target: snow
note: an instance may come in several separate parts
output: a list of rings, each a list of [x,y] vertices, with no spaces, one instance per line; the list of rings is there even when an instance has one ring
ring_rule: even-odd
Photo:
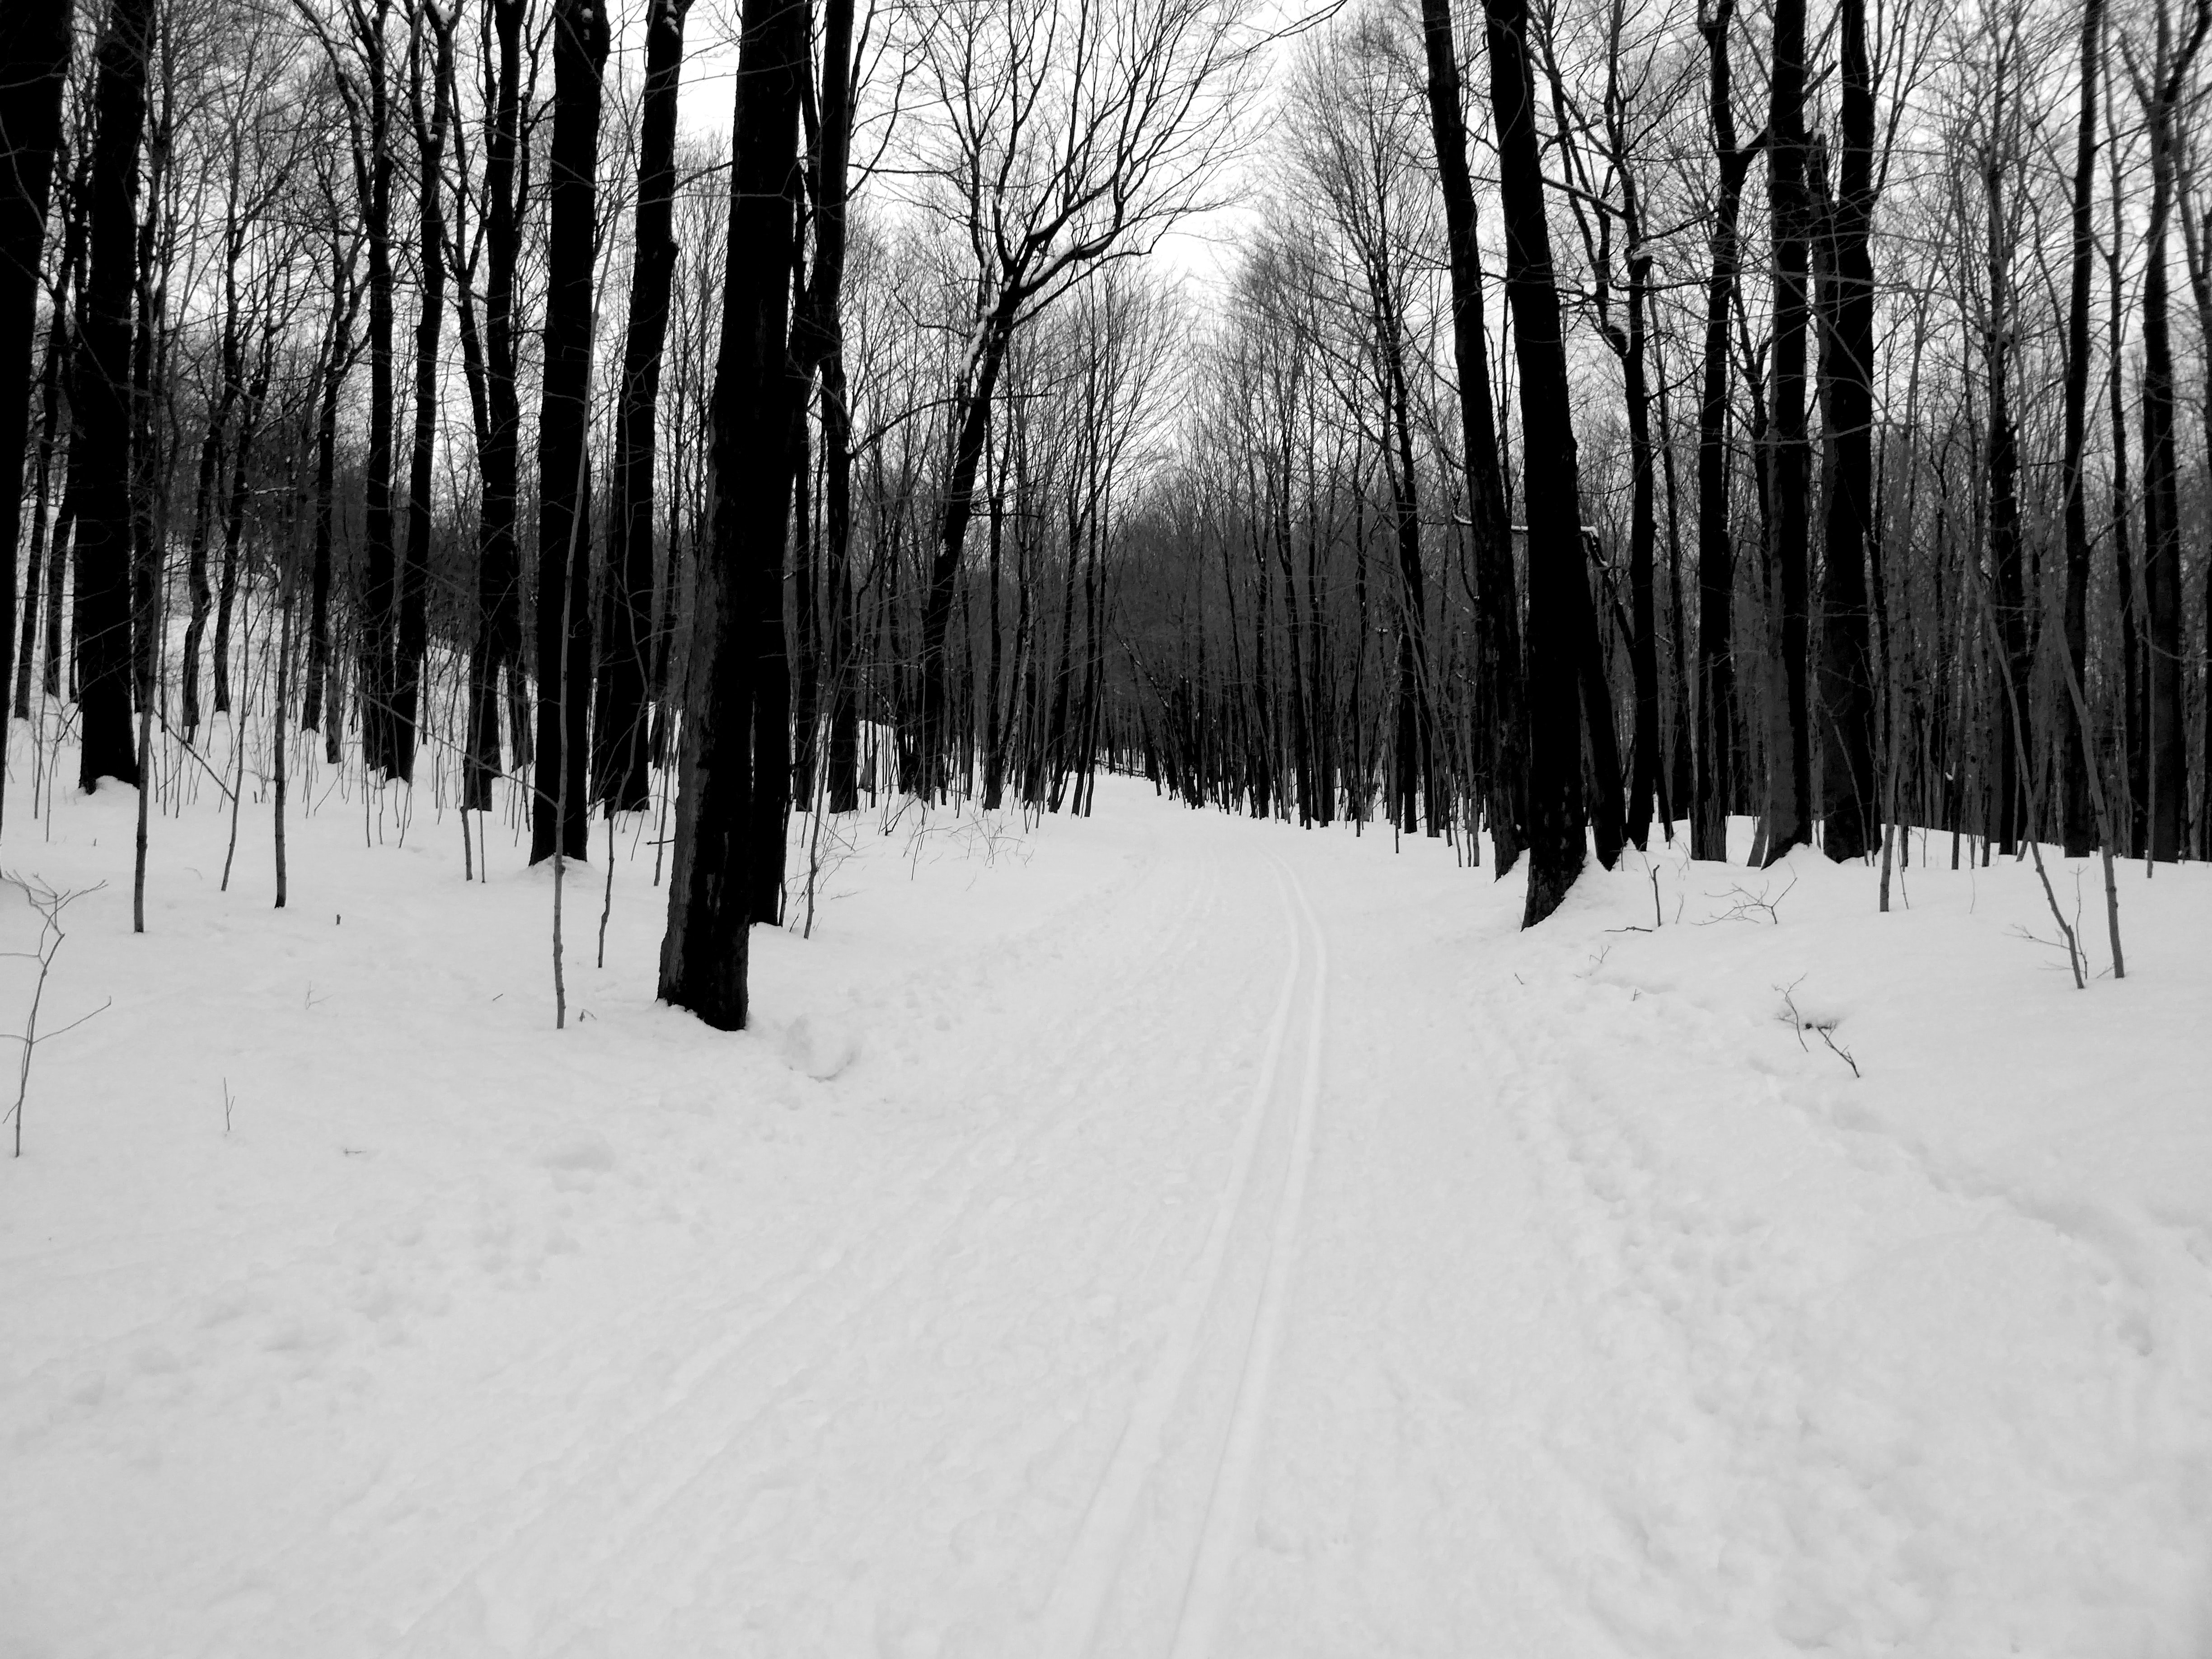
[[[1089,821],[881,811],[842,821],[811,933],[756,931],[754,1029],[726,1036],[652,1000],[662,912],[649,823],[618,824],[605,969],[593,965],[605,854],[563,883],[570,1028],[552,1030],[550,877],[494,818],[488,882],[465,883],[453,814],[321,774],[292,833],[291,907],[273,911],[267,805],[248,802],[229,892],[218,891],[229,814],[205,778],[154,822],[145,934],[130,932],[133,794],[63,793],[33,821],[20,726],[0,867],[73,889],[41,1028],[113,1005],[35,1052],[19,1161],[0,1162],[0,1655],[1539,1656],[2038,1655],[2184,1659],[2212,1650],[2212,871],[2121,872],[2128,978],[2072,988],[2029,866],[1952,870],[1940,835],[1880,915],[1874,871],[1802,854],[1760,873],[1656,848],[1584,879],[1552,923],[1519,933],[1520,883],[1460,868],[1445,844],[1194,814],[1109,778]],[[20,1030],[33,965],[0,960],[0,1024]],[[0,890],[0,950],[29,949],[37,919]],[[2093,968],[2107,966],[2094,868],[2080,884]]]

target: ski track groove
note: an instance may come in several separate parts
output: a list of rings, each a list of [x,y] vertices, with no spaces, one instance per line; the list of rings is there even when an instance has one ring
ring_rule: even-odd
[[[1313,969],[1304,1017],[1306,1046],[1289,1159],[1276,1200],[1267,1245],[1266,1274],[1254,1312],[1228,1430],[1171,1650],[1171,1659],[1206,1659],[1224,1613],[1230,1573],[1249,1524],[1253,1484],[1272,1393],[1275,1358],[1279,1352],[1318,1109],[1326,1006],[1328,955],[1325,936],[1295,870],[1278,858],[1277,866],[1313,939]]]
[[[1014,1173],[1079,1129],[1085,1119],[1076,1113],[1041,1113],[1016,1132],[1011,1149],[989,1159],[982,1178],[949,1195],[940,1192],[945,1176],[958,1166],[975,1167],[984,1140],[968,1140],[930,1170],[915,1200],[820,1267],[802,1270],[787,1296],[740,1333],[719,1339],[678,1369],[681,1382],[648,1416],[606,1439],[604,1424],[586,1424],[558,1456],[564,1459],[586,1443],[592,1446],[582,1471],[564,1476],[559,1490],[534,1506],[530,1515],[448,1583],[405,1626],[403,1635],[415,1637],[467,1600],[469,1592],[562,1502],[611,1486],[606,1472],[647,1435],[670,1429],[711,1378],[778,1334],[795,1314],[819,1308],[818,1293],[848,1263],[866,1258],[880,1241],[907,1231],[911,1242],[884,1270],[871,1276],[849,1304],[813,1322],[819,1329],[841,1330],[863,1316],[1009,1183]],[[685,1463],[686,1472],[675,1484],[624,1501],[620,1537],[589,1570],[593,1578],[609,1569],[637,1525],[697,1484],[756,1426],[842,1353],[835,1346],[815,1346],[784,1374],[759,1404],[719,1433],[711,1452]],[[1182,906],[1161,951],[1152,985],[1158,996],[1172,987],[1174,969],[1200,942],[1199,921],[1212,909],[1219,889],[1218,859],[1208,857],[1194,900]],[[1064,1092],[1049,1086],[1076,1073],[1087,1058],[1086,1047],[1103,1030],[1127,1020],[1127,1006],[1101,995],[1060,1049],[1063,1058],[1031,1097],[1048,1101]],[[934,1200],[938,1212],[917,1228],[909,1224]],[[1130,928],[1140,950],[1146,928]]]
[[[1283,1179],[1267,1206],[1265,1271],[1243,1334],[1239,1376],[1194,1547],[1183,1568],[1184,1601],[1174,1638],[1175,1659],[1201,1659],[1211,1644],[1266,1421],[1317,1108],[1326,990],[1327,945],[1300,880],[1287,862],[1269,858],[1291,948],[1227,1179],[1200,1252],[1176,1298],[1170,1338],[1148,1369],[1037,1624],[1036,1653],[1055,1659],[1088,1659],[1133,1547],[1141,1499],[1166,1467],[1165,1436],[1210,1330],[1233,1328],[1237,1309],[1221,1305],[1230,1248],[1255,1204],[1252,1179],[1276,1106],[1293,1019],[1304,1028],[1304,1055],[1297,1074],[1297,1104]]]

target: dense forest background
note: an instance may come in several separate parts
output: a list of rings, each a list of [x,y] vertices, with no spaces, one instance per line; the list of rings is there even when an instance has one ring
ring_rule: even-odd
[[[6,803],[18,821],[57,785],[143,781],[142,824],[201,780],[277,799],[299,783],[340,767],[522,826],[539,858],[588,858],[594,814],[644,813],[671,858],[663,994],[720,1025],[744,1023],[745,927],[783,917],[788,823],[884,793],[1082,812],[1100,768],[1139,770],[1195,805],[1451,836],[1469,862],[1529,868],[1528,920],[1547,915],[1585,858],[1677,836],[1722,859],[1730,814],[1755,819],[1754,862],[1806,843],[1889,865],[1902,823],[1946,831],[1954,863],[2057,842],[2071,856],[2210,857],[2212,185],[2200,168],[2212,3],[1674,0],[1354,0],[1303,15],[1233,0],[750,0],[733,15],[665,0],[94,0],[9,11],[0,123],[14,164],[0,207],[0,446],[23,470],[0,504],[9,696],[45,758]]]

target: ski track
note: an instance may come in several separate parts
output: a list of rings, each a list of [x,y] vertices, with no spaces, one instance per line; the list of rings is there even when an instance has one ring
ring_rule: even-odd
[[[1203,1249],[1180,1287],[1173,1332],[1158,1354],[1121,1428],[1112,1459],[1097,1486],[1037,1632],[1037,1652],[1081,1659],[1095,1651],[1106,1606],[1121,1580],[1144,1498],[1169,1455],[1164,1442],[1209,1332],[1243,1352],[1228,1417],[1212,1435],[1186,1431],[1186,1437],[1218,1443],[1196,1540],[1182,1571],[1182,1595],[1170,1651],[1174,1659],[1195,1659],[1210,1650],[1225,1581],[1249,1519],[1247,1497],[1267,1407],[1270,1375],[1279,1340],[1320,1085],[1327,970],[1327,945],[1302,883],[1290,865],[1269,857],[1289,941],[1288,959],[1255,1073],[1229,1182],[1220,1197]],[[1248,1305],[1224,1294],[1224,1269],[1233,1238],[1256,1233],[1266,1249],[1261,1285]],[[1254,1168],[1270,1127],[1290,1139],[1282,1180],[1261,1212],[1254,1210]],[[1286,1048],[1294,1055],[1294,1070],[1283,1070]],[[1295,1027],[1300,1048],[1288,1042]]]
[[[405,1632],[407,1642],[442,1647],[445,1632],[524,1634],[531,1620],[515,1606],[486,1604],[483,1585],[514,1577],[521,1557],[534,1600],[550,1591],[552,1603],[586,1607],[641,1538],[659,1564],[653,1520],[720,1476],[769,1419],[796,1400],[843,1355],[839,1337],[865,1328],[896,1291],[930,1285],[947,1242],[964,1228],[994,1219],[994,1207],[1038,1170],[1050,1168],[1085,1120],[1065,1106],[1132,1008],[1110,993],[1115,974],[1093,967],[1102,995],[1066,1000],[1084,1011],[1061,1022],[1059,1063],[1048,1073],[1024,1079],[1031,1097],[1062,1109],[1032,1114],[957,1149],[919,1181],[919,1193],[902,1209],[779,1288],[769,1308],[738,1332],[708,1341],[675,1371],[660,1407],[634,1424],[585,1425],[565,1449],[556,1492],[508,1536],[453,1576],[448,1589]],[[1219,871],[1209,858],[1194,883],[1140,907],[1119,894],[1108,926],[1081,943],[1085,956],[1125,969],[1156,952],[1147,1006],[1164,1008],[1217,900]],[[599,1540],[593,1571],[583,1577],[558,1559],[578,1529],[564,1505],[598,1510],[625,1467],[648,1467],[663,1476],[587,1524]],[[708,1328],[733,1310],[671,1296],[688,1316]],[[625,1323],[646,1328],[667,1322],[666,1305],[639,1312]],[[579,1335],[577,1344],[606,1342],[605,1330]],[[1024,954],[1040,954],[1049,935]]]

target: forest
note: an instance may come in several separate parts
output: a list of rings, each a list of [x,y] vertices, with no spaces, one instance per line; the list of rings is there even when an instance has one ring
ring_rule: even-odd
[[[0,1654],[829,1659],[2204,1659],[2212,1636],[2212,0],[0,0]]]
[[[1890,866],[1904,823],[1946,835],[1952,865],[2038,844],[2162,861],[2212,854],[2207,684],[2212,189],[2196,165],[2212,6],[1888,3],[1597,0],[1409,8],[1359,0],[1293,15],[1235,0],[964,0],[942,6],[750,3],[727,17],[656,0],[614,16],[580,0],[121,0],[10,9],[6,84],[6,448],[25,464],[0,522],[13,714],[53,735],[8,804],[19,823],[58,788],[145,780],[155,819],[203,778],[279,802],[337,769],[529,836],[532,860],[587,860],[593,818],[648,813],[669,868],[662,994],[725,1028],[744,1023],[747,928],[785,917],[792,815],[899,795],[1084,813],[1101,769],[1139,774],[1196,807],[1447,837],[1468,865],[1529,868],[1526,920],[1541,921],[1584,865],[1677,837],[1717,859],[1729,814],[1755,817],[1754,865],[1803,844]]]

